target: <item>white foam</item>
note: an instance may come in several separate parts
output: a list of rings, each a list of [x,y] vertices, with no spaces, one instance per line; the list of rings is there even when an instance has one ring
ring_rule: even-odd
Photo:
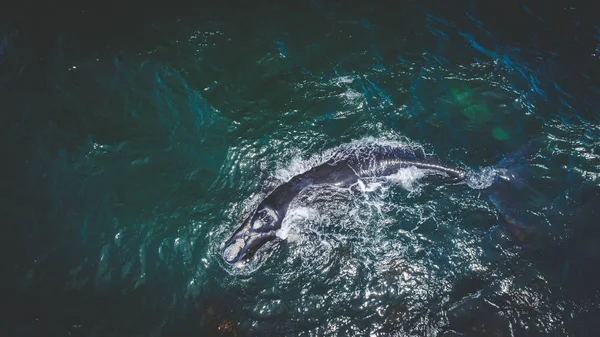
[[[466,182],[468,186],[474,189],[484,189],[492,185],[496,179],[500,172],[498,170],[491,167],[484,167],[479,170],[479,172],[470,172],[467,177]]]
[[[362,180],[360,179],[359,178],[357,183],[359,187],[362,192],[366,192],[366,186]]]
[[[340,95],[344,97],[349,101],[356,101],[363,98],[364,97],[363,94],[349,88],[345,91],[345,92]]]
[[[291,239],[291,241],[295,241],[297,239],[295,235],[296,233],[295,229],[299,226],[296,225],[300,222],[305,221],[310,218],[314,218],[318,216],[318,212],[314,209],[306,207],[294,207],[289,210],[285,217],[283,221],[280,229],[276,231],[277,237],[283,240]]]
[[[377,180],[373,181],[364,181],[360,178],[356,183],[359,188],[361,192],[366,194],[372,192],[381,190],[383,188],[383,184],[382,182]]]
[[[418,189],[418,180],[422,178],[427,174],[427,170],[417,168],[417,167],[412,166],[410,167],[402,168],[396,173],[387,177],[387,179],[393,182],[398,183],[405,189],[412,192]]]
[[[331,80],[331,83],[340,86],[347,84],[352,84],[356,79],[356,77],[354,76],[350,76],[346,75],[344,76],[339,76]]]

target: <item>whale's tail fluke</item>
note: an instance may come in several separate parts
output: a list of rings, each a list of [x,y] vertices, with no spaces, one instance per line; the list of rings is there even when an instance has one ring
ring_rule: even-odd
[[[531,161],[540,150],[541,144],[540,139],[533,139],[520,148],[501,159],[494,167],[496,174],[495,181],[486,191],[491,201],[503,218],[506,230],[516,240],[521,243],[525,242],[536,230],[542,220],[538,211],[551,201],[536,187],[530,184],[534,177]]]
[[[540,139],[536,138],[529,141],[523,146],[501,159],[494,167],[499,173],[498,177],[500,180],[509,181],[517,188],[527,188],[526,177],[531,170],[530,160],[539,152],[542,143]]]

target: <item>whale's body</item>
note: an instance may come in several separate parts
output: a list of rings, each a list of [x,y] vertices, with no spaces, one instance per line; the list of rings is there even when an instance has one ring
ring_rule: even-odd
[[[465,173],[459,170],[443,166],[426,157],[423,153],[413,151],[406,148],[380,145],[382,146],[371,146],[346,153],[341,153],[301,174],[295,176],[287,182],[279,186],[264,199],[225,244],[222,251],[223,259],[230,264],[241,262],[251,257],[264,244],[276,238],[276,231],[280,229],[283,220],[292,201],[301,191],[310,186],[329,185],[342,186],[349,186],[364,178],[385,177],[395,174],[404,168],[414,167],[421,170],[427,175],[437,175],[442,177],[445,183],[456,183],[465,179]]]

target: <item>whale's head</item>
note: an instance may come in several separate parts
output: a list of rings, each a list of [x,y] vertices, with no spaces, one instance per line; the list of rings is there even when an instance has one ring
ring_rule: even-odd
[[[222,256],[225,261],[230,264],[234,264],[245,261],[252,257],[260,248],[268,242],[276,238],[276,231],[281,225],[281,218],[278,212],[272,207],[262,203],[232,236],[225,244],[222,250]]]

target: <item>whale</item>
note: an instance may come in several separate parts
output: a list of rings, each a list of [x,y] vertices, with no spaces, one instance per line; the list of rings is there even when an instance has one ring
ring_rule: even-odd
[[[221,253],[223,260],[230,265],[242,264],[250,259],[267,243],[277,239],[277,232],[281,227],[291,202],[299,194],[307,188],[325,186],[349,187],[365,179],[391,176],[397,173],[402,169],[411,168],[421,169],[425,176],[437,176],[440,183],[447,184],[454,184],[462,182],[466,177],[466,173],[461,170],[443,165],[421,151],[413,150],[409,148],[389,145],[378,145],[359,148],[352,151],[340,151],[324,162],[304,172],[293,177],[288,181],[278,186],[263,200],[257,206],[241,225],[223,245]]]

